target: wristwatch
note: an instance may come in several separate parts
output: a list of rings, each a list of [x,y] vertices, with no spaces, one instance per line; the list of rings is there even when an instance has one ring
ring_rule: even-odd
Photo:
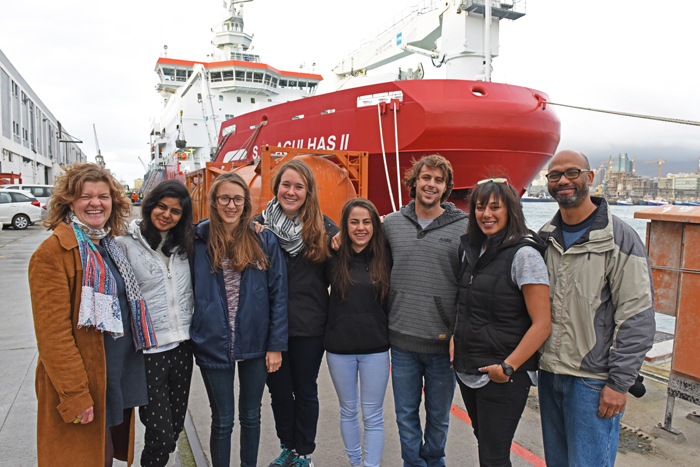
[[[502,367],[503,371],[506,376],[511,376],[514,372],[515,371],[513,367],[508,364],[504,361],[500,364]]]

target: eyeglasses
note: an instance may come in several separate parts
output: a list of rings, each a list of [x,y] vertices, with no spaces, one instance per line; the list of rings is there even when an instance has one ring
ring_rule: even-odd
[[[217,197],[216,198],[218,204],[222,206],[228,206],[232,200],[234,205],[239,207],[245,205],[245,197],[238,196],[232,198],[226,195],[222,195]]]
[[[582,172],[590,172],[590,169],[568,169],[564,172],[554,171],[550,172],[545,176],[549,182],[556,182],[560,180],[563,174],[568,180],[574,180],[578,178]]]
[[[490,179],[485,179],[477,182],[477,185],[480,185],[491,182],[496,183],[503,183],[508,184],[508,180],[505,178],[488,178]]]

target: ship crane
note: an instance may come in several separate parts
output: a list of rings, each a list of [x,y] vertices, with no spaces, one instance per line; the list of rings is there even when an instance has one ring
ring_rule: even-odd
[[[93,126],[95,141],[96,150],[97,154],[96,153],[95,160],[97,165],[102,168],[105,168],[105,163],[99,147],[98,137],[97,136],[95,124],[93,124]]]
[[[662,164],[668,161],[664,160],[663,161],[660,157],[659,159],[654,161],[648,161],[643,163],[645,164],[658,163],[659,168],[658,175],[658,179],[660,180],[661,178]]]
[[[453,0],[448,2],[426,1],[408,9],[389,27],[358,48],[333,69],[340,82],[338,88],[343,87],[349,77],[365,76],[367,71],[378,68],[415,53],[430,58],[436,67],[446,65],[446,79],[491,81],[491,58],[499,55],[499,23],[501,19],[515,20],[525,15],[523,0],[496,2],[489,0]],[[439,49],[436,42],[440,37],[442,42]],[[407,79],[400,71],[398,79]]]

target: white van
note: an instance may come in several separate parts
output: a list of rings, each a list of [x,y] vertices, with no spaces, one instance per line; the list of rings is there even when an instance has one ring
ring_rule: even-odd
[[[9,184],[7,185],[0,185],[0,190],[7,189],[17,189],[27,191],[29,192],[41,203],[41,207],[48,210],[48,200],[52,195],[53,185],[31,184]]]

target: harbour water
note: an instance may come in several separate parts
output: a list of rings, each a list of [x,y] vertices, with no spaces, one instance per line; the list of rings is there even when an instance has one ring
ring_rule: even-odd
[[[523,210],[528,227],[534,231],[538,231],[556,212],[559,205],[555,202],[527,202],[523,203]],[[643,241],[646,241],[646,229],[649,221],[645,219],[634,219],[634,212],[650,208],[647,206],[640,206],[610,205],[611,212],[632,227],[638,234]],[[673,317],[657,313],[656,318],[657,331],[674,334],[675,326],[675,318]]]

